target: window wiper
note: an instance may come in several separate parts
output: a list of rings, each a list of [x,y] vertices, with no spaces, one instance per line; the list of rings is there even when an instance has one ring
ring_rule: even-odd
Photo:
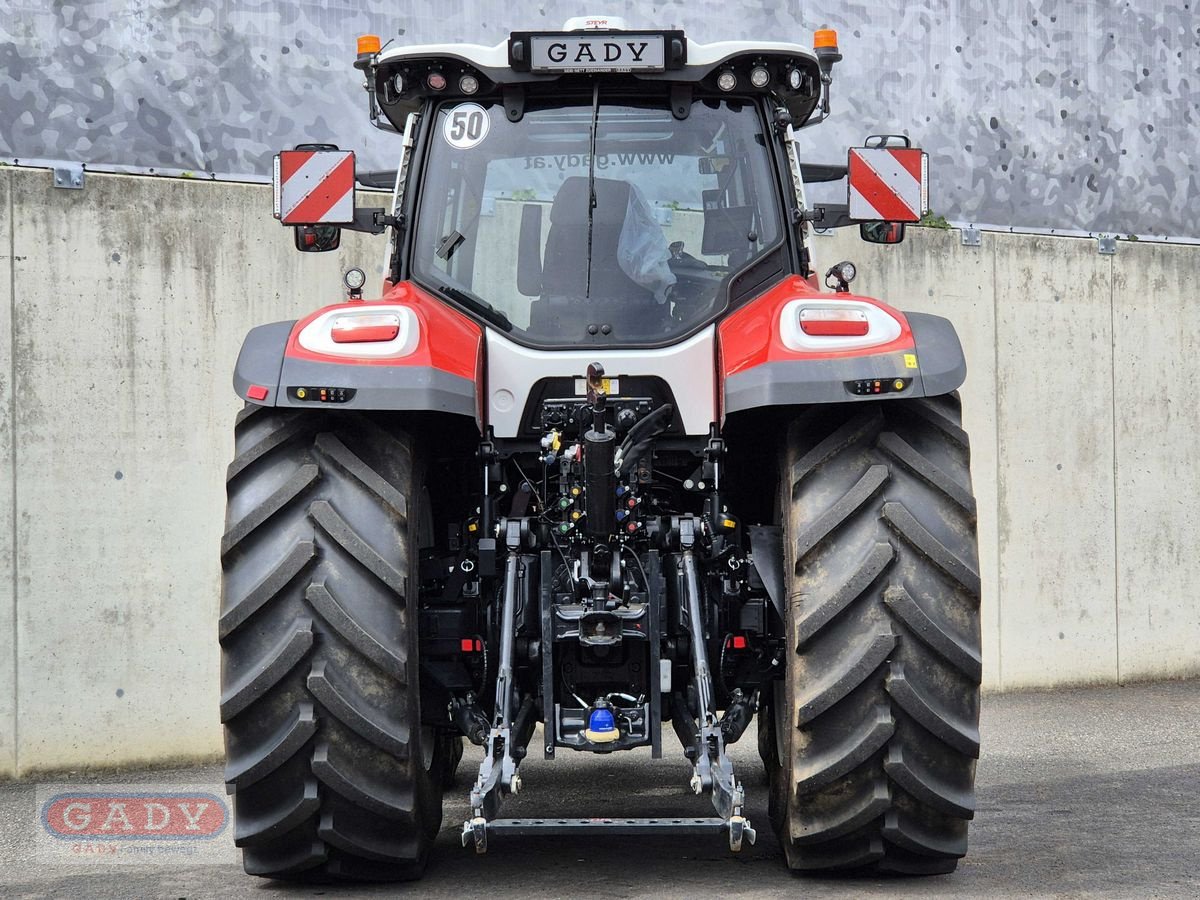
[[[597,204],[595,189],[595,160],[598,124],[599,100],[599,81],[595,81],[593,91],[593,106],[591,123],[588,180],[588,220],[585,298],[590,297],[590,276],[591,272],[594,210]]]
[[[439,291],[451,299],[472,310],[505,331],[510,331],[514,328],[507,316],[482,299],[462,289],[439,282],[436,286]]]

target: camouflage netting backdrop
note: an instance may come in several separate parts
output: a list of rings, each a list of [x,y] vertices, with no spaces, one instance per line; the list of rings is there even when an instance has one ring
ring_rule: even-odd
[[[837,27],[845,60],[835,72],[832,122],[804,134],[809,159],[831,162],[869,133],[906,131],[931,154],[934,211],[954,221],[1200,238],[1200,178],[1195,151],[1200,112],[1200,0],[907,0],[735,3],[713,0],[674,0],[657,6],[624,0],[513,5],[483,0],[212,0],[78,0],[74,2],[9,0],[0,19],[0,158],[80,161],[104,165],[263,177],[275,150],[303,141],[327,141],[358,150],[363,168],[387,168],[397,147],[395,139],[368,126],[360,75],[351,66],[356,35],[370,31],[400,42],[501,42],[512,29],[558,28],[570,16],[592,13],[625,16],[632,27],[679,26],[700,42],[727,39],[792,40],[808,45],[815,27]]]

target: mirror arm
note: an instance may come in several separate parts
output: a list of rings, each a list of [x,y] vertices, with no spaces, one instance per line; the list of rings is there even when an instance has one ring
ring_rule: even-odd
[[[853,219],[848,215],[848,206],[844,204],[814,204],[811,209],[804,210],[801,214],[803,220],[812,222],[815,227],[822,229],[839,228],[859,224],[861,220]]]
[[[388,226],[404,229],[404,215],[389,215],[384,208],[355,208],[353,222],[339,226],[348,230],[372,234],[382,234]]]

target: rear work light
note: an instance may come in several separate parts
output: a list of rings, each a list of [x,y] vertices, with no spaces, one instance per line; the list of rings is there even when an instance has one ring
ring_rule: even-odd
[[[799,320],[801,328],[805,334],[812,336],[866,336],[871,327],[866,313],[858,309],[837,309],[805,308],[800,311]]]
[[[335,318],[331,325],[330,336],[335,343],[366,343],[392,341],[397,337],[400,329],[400,320],[398,315],[390,314],[346,316]]]

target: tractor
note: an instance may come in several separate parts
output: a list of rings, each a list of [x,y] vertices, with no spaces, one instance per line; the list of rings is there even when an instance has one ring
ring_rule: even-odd
[[[397,136],[396,170],[357,172],[354,153],[329,144],[304,144],[275,157],[274,212],[302,252],[333,251],[346,230],[387,235],[377,299],[360,267],[345,272],[346,298],[302,318],[252,328],[236,362],[235,456],[228,468],[220,634],[227,783],[246,872],[275,879],[417,879],[441,827],[443,794],[454,787],[466,740],[481,748],[482,764],[459,782],[470,804],[461,844],[478,852],[532,834],[707,835],[738,851],[757,836],[746,799],[762,780],[735,770],[728,748],[755,726],[769,819],[790,869],[813,873],[949,873],[965,853],[979,743],[980,585],[968,446],[957,390],[967,374],[959,338],[946,318],[900,310],[851,290],[855,267],[846,261],[819,273],[812,248],[815,230],[857,225],[864,241],[890,245],[927,209],[927,158],[902,135],[877,135],[848,150],[846,166],[805,162],[804,130],[828,118],[837,34],[818,30],[812,49],[792,43],[695,42],[679,29],[637,29],[604,16],[569,20],[561,31],[515,31],[500,45],[383,46],[375,35],[359,39],[357,58],[372,124]],[[504,802],[522,790],[521,761],[646,749],[660,759],[666,731],[680,742],[679,788],[711,799],[711,815],[682,819],[630,815],[532,819],[504,816]],[[808,202],[805,183],[846,181],[845,203]],[[390,207],[359,207],[355,187],[391,189]]]

